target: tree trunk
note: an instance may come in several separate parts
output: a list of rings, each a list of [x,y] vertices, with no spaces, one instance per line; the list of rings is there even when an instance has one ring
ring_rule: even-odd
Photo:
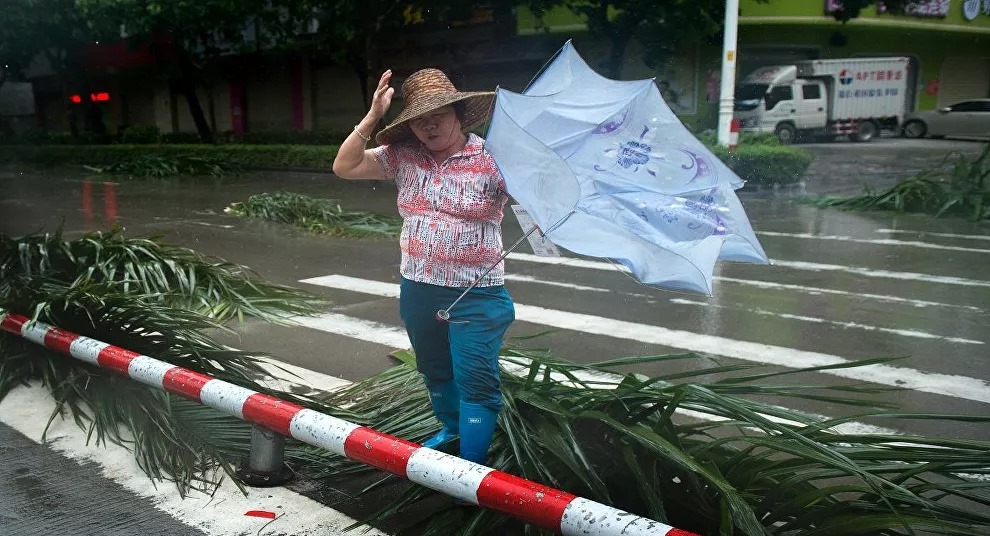
[[[45,50],[45,55],[51,67],[55,73],[58,84],[61,89],[62,95],[61,103],[64,115],[63,122],[68,126],[70,134],[73,138],[77,138],[79,134],[75,110],[70,100],[70,95],[69,82],[67,74],[67,68],[63,59],[65,55],[64,51]]]
[[[178,78],[176,82],[177,89],[185,98],[202,142],[210,144],[214,143],[214,135],[205,116],[203,109],[198,97],[195,79],[195,68],[185,49],[180,44],[176,44],[175,48],[178,64]]]
[[[368,57],[363,54],[357,53],[352,55],[349,63],[359,81],[363,102],[369,106],[371,101],[368,62]]]

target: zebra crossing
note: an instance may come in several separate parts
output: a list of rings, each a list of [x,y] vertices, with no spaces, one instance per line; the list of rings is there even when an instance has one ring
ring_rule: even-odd
[[[730,357],[758,363],[796,368],[824,367],[849,363],[848,359],[833,355],[738,340],[664,328],[660,326],[624,321],[593,315],[574,313],[516,302],[516,320],[581,333],[633,340],[688,351]],[[990,388],[984,380],[958,375],[949,375],[885,365],[871,365],[857,368],[825,370],[821,373],[857,380],[867,381],[982,402],[990,404]],[[331,275],[303,280],[301,282],[339,290],[357,292],[398,299],[399,286],[395,284],[337,275]],[[369,325],[356,330],[348,329],[344,334],[337,330],[335,321],[341,320],[338,314],[328,318],[301,319],[307,326],[342,335],[365,334],[381,328]],[[404,347],[408,346],[408,340],[398,333],[398,328],[388,328],[390,343]]]
[[[562,357],[573,358],[566,350],[580,347],[613,348],[615,353],[595,356],[596,360],[635,354],[626,349],[641,349],[647,353],[694,352],[719,359],[779,369],[820,368],[801,377],[823,387],[856,384],[900,389],[878,397],[904,404],[904,411],[985,414],[990,398],[986,321],[990,281],[969,275],[943,274],[826,262],[821,259],[774,259],[775,274],[752,277],[753,269],[726,270],[716,275],[717,296],[709,298],[658,291],[635,284],[619,265],[606,261],[570,257],[552,258],[514,252],[508,256],[507,284],[516,302],[516,335],[552,330],[561,334]],[[397,307],[398,277],[381,273],[353,275],[343,270],[298,280],[299,286],[347,304],[321,316],[296,319],[302,327],[328,335],[395,349],[410,346],[400,321],[387,311]],[[926,236],[923,245],[914,240],[895,241],[827,235],[811,239],[835,245],[849,240],[863,247],[920,251],[922,255],[941,255],[937,239],[964,240],[966,235],[943,233]],[[808,240],[807,233],[774,232],[765,233],[765,240]],[[842,368],[856,360],[904,356],[901,361]],[[762,318],[774,327],[749,333],[734,324],[748,324]],[[824,416],[836,408],[826,406],[800,408]],[[958,253],[978,257],[990,250],[959,248]],[[962,436],[985,435],[977,426],[959,432]],[[892,431],[889,427],[858,423],[865,430]],[[888,284],[872,284],[871,278]]]

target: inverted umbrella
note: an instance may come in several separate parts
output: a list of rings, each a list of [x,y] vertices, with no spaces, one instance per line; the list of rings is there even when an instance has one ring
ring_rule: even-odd
[[[613,259],[625,266],[644,284],[711,295],[715,261],[722,260],[768,264],[769,260],[755,236],[743,208],[734,191],[745,183],[687,131],[663,100],[653,80],[619,81],[604,78],[589,67],[569,41],[523,94],[499,88],[485,145],[504,177],[509,194],[525,208],[552,242],[577,254]]]

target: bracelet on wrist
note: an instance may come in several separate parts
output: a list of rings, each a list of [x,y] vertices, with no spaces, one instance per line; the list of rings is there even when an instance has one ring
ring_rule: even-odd
[[[355,125],[354,128],[354,132],[358,134],[359,137],[363,139],[366,143],[370,141],[371,137],[364,134],[359,130],[357,125]]]

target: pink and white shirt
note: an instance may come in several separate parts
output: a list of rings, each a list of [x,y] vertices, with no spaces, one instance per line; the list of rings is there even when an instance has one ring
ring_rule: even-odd
[[[470,133],[465,147],[439,165],[417,142],[386,145],[374,149],[374,155],[385,171],[387,177],[396,181],[398,188],[398,207],[403,223],[400,239],[401,255],[400,275],[410,280],[447,287],[468,287],[489,267],[499,262],[477,285],[481,287],[504,285],[504,262],[499,261],[503,251],[501,228],[504,204],[508,198],[504,181],[492,158],[483,148],[483,139]]]

